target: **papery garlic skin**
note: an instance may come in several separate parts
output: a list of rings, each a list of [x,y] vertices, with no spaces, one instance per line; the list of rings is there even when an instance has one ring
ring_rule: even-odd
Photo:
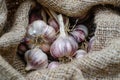
[[[61,64],[58,62],[54,61],[50,63],[49,62],[48,69],[53,69],[59,66]]]
[[[78,49],[78,45],[74,38],[66,33],[64,29],[64,25],[62,15],[59,15],[58,17],[60,28],[60,33],[59,37],[55,40],[51,46],[50,51],[51,55],[56,58],[62,57],[67,56],[65,57],[70,57],[74,55],[74,52]]]
[[[84,57],[87,53],[85,50],[79,49],[81,50],[78,50],[74,53],[76,54],[75,57],[77,59]]]
[[[47,67],[48,65],[48,59],[47,55],[43,52],[41,52],[43,51],[38,48],[33,48],[35,49],[32,49],[26,52],[25,55],[25,59],[27,63],[27,65],[25,69],[28,71],[31,70],[38,69],[42,69]]]

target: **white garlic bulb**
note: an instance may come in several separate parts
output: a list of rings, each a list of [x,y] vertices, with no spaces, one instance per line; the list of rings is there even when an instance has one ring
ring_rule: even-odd
[[[87,54],[88,53],[84,50],[80,49],[81,50],[78,50],[74,53],[76,54],[75,57],[77,59],[81,58]]]
[[[28,35],[33,37],[38,36],[42,34],[43,34],[44,30],[47,26],[47,24],[43,21],[41,20],[37,20],[33,22],[28,26]]]
[[[53,42],[53,41],[56,37],[56,32],[54,28],[48,25],[43,21],[42,20],[39,20],[35,21],[28,26],[28,30],[27,34],[29,35],[26,35],[30,38],[34,39],[36,37],[41,37],[41,39],[43,39],[47,41]]]
[[[46,68],[48,65],[48,58],[46,54],[41,50],[39,48],[36,48],[32,49],[26,52],[25,55],[25,59],[27,63],[27,65],[25,69],[25,70],[30,71],[28,70],[41,69]]]
[[[51,55],[56,58],[63,57],[65,56],[68,57],[74,56],[74,52],[78,49],[78,44],[73,37],[68,34],[65,30],[65,27],[63,21],[62,15],[58,15],[58,17],[60,28],[60,33],[59,37],[55,40],[51,46],[50,51]]]

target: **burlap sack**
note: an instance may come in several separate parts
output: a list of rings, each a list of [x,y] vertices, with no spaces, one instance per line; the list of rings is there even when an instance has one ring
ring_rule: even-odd
[[[26,28],[28,25],[28,16],[30,8],[33,3],[31,1],[27,1],[27,2],[20,6],[17,11],[15,15],[13,21],[14,19],[14,22],[12,28],[9,30],[10,31],[4,34],[0,37],[0,54],[3,56],[9,56],[13,57],[12,59],[14,58],[14,55],[15,55],[17,51],[16,52],[19,42],[20,44],[20,42],[24,37],[26,33]],[[9,60],[7,60],[10,62],[13,60]]]
[[[26,80],[96,80],[94,79],[101,80],[119,80],[120,78],[120,41],[119,35],[120,33],[120,28],[117,26],[120,26],[119,22],[120,20],[120,16],[115,12],[111,10],[104,10],[100,9],[102,10],[98,10],[95,15],[95,23],[97,28],[95,34],[96,39],[94,45],[93,51],[83,58],[78,60],[74,60],[71,62],[67,64],[64,64],[57,68],[52,70],[47,70],[49,69],[35,71],[28,74],[27,75],[26,77],[23,78],[24,75],[22,76],[9,65],[6,66],[9,68],[6,68],[5,64],[1,64],[3,63],[0,64],[2,67],[2,71],[0,74],[0,79],[5,80],[24,80],[24,78],[26,78]],[[27,27],[28,23],[28,15],[32,2],[28,1],[21,4],[21,5],[18,9],[15,15],[15,21],[13,26],[11,30],[7,33],[3,35],[0,39],[1,50],[5,52],[2,54],[10,54],[15,53],[17,46],[22,38],[24,37],[26,30],[25,32],[25,27]],[[24,63],[20,62],[19,58],[17,57],[16,56],[15,61],[12,66],[17,70],[24,74]],[[10,75],[14,73],[18,75],[14,77],[12,75]],[[101,41],[100,39],[102,39],[105,38],[103,42],[102,40],[102,44],[100,43]],[[1,57],[1,63],[2,61],[5,63],[5,62]],[[5,75],[6,71],[7,70],[8,75]],[[8,40],[5,38],[9,37],[10,39]],[[10,47],[14,47],[10,49],[12,50],[8,50]],[[14,34],[12,33],[15,33],[19,36],[17,36]],[[109,36],[108,37],[108,38],[105,37]],[[7,57],[6,61],[8,59]],[[111,16],[108,15],[110,14]],[[104,30],[105,27],[105,32]],[[110,35],[107,34],[109,33]],[[97,46],[96,48],[94,47]],[[13,50],[14,52],[11,51]],[[4,50],[3,48],[4,46]]]
[[[37,0],[39,3],[47,7],[48,8],[50,8],[56,11],[66,15],[74,17],[78,17],[83,18],[92,7],[99,4],[105,5],[106,4],[110,4],[115,6],[119,6],[120,4],[120,0]]]
[[[59,67],[55,69],[51,70],[45,69],[47,70],[41,70],[33,72],[27,75],[27,80],[119,80],[120,78],[119,73],[120,75],[120,26],[120,17],[118,13],[112,10],[108,9],[98,9],[95,14],[94,23],[95,23],[97,28],[95,32],[95,40],[94,44],[93,51],[88,54],[88,55],[83,58],[78,60],[74,60],[74,61],[67,64],[62,65]]]
[[[0,37],[2,32],[2,31],[5,25],[5,22],[7,18],[7,10],[5,0],[0,0]]]
[[[12,69],[14,68],[10,65],[0,56],[0,80],[25,80],[25,78],[19,73],[14,69]]]

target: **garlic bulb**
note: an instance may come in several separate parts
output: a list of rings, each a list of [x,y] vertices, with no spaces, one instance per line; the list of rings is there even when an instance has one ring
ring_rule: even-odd
[[[71,32],[70,33],[75,39],[77,42],[81,42],[85,40],[85,36],[86,38],[88,34],[88,30],[86,26],[82,25],[77,25],[79,26],[75,26],[77,27]]]
[[[52,27],[48,25],[43,21],[42,20],[39,20],[35,21],[29,25],[28,30],[28,37],[34,39],[34,38],[39,36],[40,37],[43,39],[47,39],[46,40],[51,42],[55,39],[56,35],[55,29]]]
[[[32,49],[26,52],[25,55],[25,59],[27,63],[27,65],[25,69],[25,70],[30,71],[28,70],[41,69],[46,68],[48,65],[48,59],[47,55],[43,52],[41,52],[43,51],[38,48],[33,48],[35,49]]]
[[[65,28],[64,30],[64,25],[62,15],[58,15],[58,19],[60,27],[60,33],[59,37],[55,40],[51,46],[50,51],[51,55],[56,58],[57,57],[64,57],[64,56],[68,57],[73,56],[75,51],[78,49],[78,45],[74,38],[66,33]]]
[[[90,40],[88,44],[88,52],[92,51],[93,45],[95,40],[95,36],[93,36]]]
[[[75,57],[77,59],[81,58],[87,54],[88,53],[84,50],[78,50],[74,53],[76,54]]]
[[[53,69],[59,66],[61,64],[58,62],[54,61],[52,62],[48,65],[48,69]]]
[[[52,18],[51,18],[48,20],[48,24],[54,28],[56,32],[59,30],[59,26],[57,22]]]
[[[35,21],[28,26],[28,35],[34,37],[39,36],[39,35],[43,34],[44,30],[47,26],[47,24],[43,21],[41,20],[37,20]]]

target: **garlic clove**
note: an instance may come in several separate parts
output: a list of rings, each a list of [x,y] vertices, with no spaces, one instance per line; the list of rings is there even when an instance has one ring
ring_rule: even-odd
[[[40,49],[36,47],[36,48],[29,50],[25,53],[25,59],[27,63],[26,70],[30,70],[41,69],[46,68],[48,64],[48,59],[47,55],[43,52],[42,53],[42,49],[41,51]]]
[[[74,53],[76,54],[75,57],[77,59],[84,57],[87,53],[85,50],[80,50],[82,49],[78,50]]]

